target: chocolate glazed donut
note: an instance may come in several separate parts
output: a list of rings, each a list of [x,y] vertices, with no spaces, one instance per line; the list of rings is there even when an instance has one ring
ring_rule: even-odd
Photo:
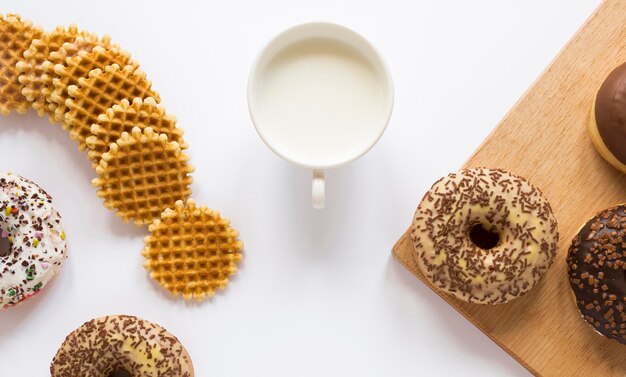
[[[601,86],[595,98],[593,110],[591,117],[590,128],[591,137],[599,153],[611,164],[626,174],[626,62],[612,71],[605,80]]]
[[[622,344],[626,344],[626,205],[621,205],[604,210],[588,221],[574,238],[569,249],[567,260],[570,286],[575,296],[577,306],[583,318],[600,334],[608,338],[616,340]]]

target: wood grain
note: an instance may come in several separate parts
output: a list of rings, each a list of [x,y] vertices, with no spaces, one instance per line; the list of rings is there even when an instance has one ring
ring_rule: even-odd
[[[626,376],[626,347],[597,335],[580,317],[570,294],[566,270],[565,257],[571,240],[585,221],[602,209],[626,201],[626,176],[610,166],[596,153],[587,132],[591,103],[600,84],[612,69],[626,60],[626,0],[611,0],[603,2],[547,69],[469,159],[463,167],[499,167],[525,177],[541,189],[551,203],[559,223],[560,238],[556,262],[546,275],[530,293],[508,304],[497,306],[486,306],[464,303],[444,293],[438,294],[535,375],[554,376]],[[407,231],[394,247],[393,252],[397,260],[427,284],[413,257],[413,248]]]

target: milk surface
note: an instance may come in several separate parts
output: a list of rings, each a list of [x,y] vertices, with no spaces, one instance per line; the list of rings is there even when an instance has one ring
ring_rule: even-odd
[[[386,122],[386,90],[382,72],[371,64],[360,52],[350,46],[337,41],[323,38],[312,38],[292,44],[267,62],[260,73],[257,88],[259,116],[257,124],[265,139],[281,154],[308,165],[325,166],[341,163],[354,157],[375,142]]]

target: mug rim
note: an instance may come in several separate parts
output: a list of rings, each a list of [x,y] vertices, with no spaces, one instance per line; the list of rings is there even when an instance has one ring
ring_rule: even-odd
[[[247,99],[248,109],[254,128],[261,139],[275,154],[288,161],[297,165],[314,170],[320,170],[334,168],[348,163],[357,160],[371,150],[380,140],[388,125],[393,112],[394,100],[394,89],[393,80],[389,67],[376,48],[362,35],[347,27],[332,22],[308,22],[292,26],[279,33],[266,43],[257,55],[250,70],[247,86]],[[312,161],[302,161],[294,155],[285,154],[273,145],[264,135],[258,124],[259,120],[255,114],[258,108],[254,97],[258,75],[259,64],[269,50],[282,38],[304,28],[333,28],[361,41],[372,53],[373,58],[364,56],[364,58],[379,65],[381,78],[386,81],[387,85],[384,114],[379,131],[374,138],[356,153],[344,159],[325,164],[319,164]],[[344,41],[339,38],[331,38],[354,47],[354,43]],[[288,44],[279,48],[280,52],[292,44]]]

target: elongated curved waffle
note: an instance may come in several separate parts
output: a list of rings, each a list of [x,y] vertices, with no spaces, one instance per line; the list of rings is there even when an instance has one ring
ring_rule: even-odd
[[[74,42],[79,35],[84,38],[98,38],[94,36],[90,37],[88,32],[78,30],[77,26],[72,24],[67,28],[59,26],[50,32],[43,33],[40,39],[33,39],[29,47],[24,53],[24,59],[19,61],[16,66],[17,69],[20,74],[19,81],[22,85],[22,94],[31,102],[33,107],[41,117],[48,112],[48,107],[43,91],[46,86],[44,80],[44,72],[43,65],[49,58],[50,53],[59,50],[64,44]],[[51,76],[46,75],[46,78]]]
[[[145,73],[131,65],[121,68],[116,63],[102,70],[98,68],[89,72],[88,77],[81,77],[78,81],[78,85],[72,85],[68,87],[68,93],[71,98],[66,101],[68,111],[65,115],[65,124],[69,131],[71,138],[78,141],[80,151],[85,150],[87,137],[91,136],[91,125],[96,123],[99,115],[104,113],[114,105],[124,99],[151,97],[159,101],[159,94],[151,89],[151,83],[147,78]],[[99,163],[99,159],[93,162]]]
[[[157,134],[149,127],[143,130],[135,126],[130,134],[125,132],[117,142],[110,145],[110,150],[104,154],[96,170],[98,177],[92,181],[93,185],[98,188],[97,196],[104,199],[104,204],[107,208],[115,210],[117,215],[127,222],[131,219],[138,225],[149,223],[160,216],[163,209],[170,207],[178,200],[185,199],[191,194],[190,186],[192,179],[190,174],[194,169],[188,162],[189,157],[182,152],[177,142],[169,142],[165,134]]]
[[[23,95],[21,91],[22,87],[18,79],[19,75],[15,65],[22,59],[23,54],[29,47],[33,39],[41,38],[43,30],[38,27],[33,26],[32,22],[27,20],[21,20],[20,16],[12,14],[6,16],[0,15],[0,114],[7,115],[13,110],[19,113],[27,113],[30,102]]]
[[[57,104],[55,111],[55,117],[57,121],[61,122],[66,130],[68,126],[64,122],[65,118],[65,114],[68,110],[66,105],[66,101],[69,97],[68,88],[73,85],[77,85],[80,78],[88,77],[90,72],[95,69],[105,70],[105,68],[111,65],[116,64],[121,67],[131,65],[136,68],[139,67],[137,63],[131,61],[129,53],[112,46],[107,48],[98,45],[93,47],[92,52],[82,51],[78,51],[77,55],[66,60],[67,65],[57,64],[54,67],[54,74],[58,76],[52,80],[54,86],[54,90],[47,99]],[[65,51],[67,44],[60,49]]]
[[[131,102],[127,99],[123,99],[119,104],[114,105],[103,114],[99,115],[96,123],[91,126],[91,132],[92,136],[87,137],[86,142],[88,149],[88,157],[93,161],[99,161],[102,155],[108,150],[110,144],[120,138],[123,132],[131,132],[132,128],[136,126],[142,128],[150,127],[157,133],[167,135],[169,140],[178,142],[182,150],[187,149],[187,144],[182,140],[183,130],[176,126],[176,118],[166,113],[162,105],[157,104],[157,101],[153,97],[148,97],[144,99],[136,97]]]
[[[65,42],[59,49],[50,52],[46,61],[42,63],[43,74],[41,79],[43,83],[42,93],[46,101],[47,111],[49,115],[49,119],[51,123],[56,123],[64,119],[57,120],[56,111],[58,104],[51,100],[55,90],[54,79],[60,77],[55,71],[57,65],[68,66],[68,60],[75,57],[82,51],[85,53],[91,53],[94,47],[99,46],[105,49],[115,48],[119,49],[118,44],[112,44],[110,36],[105,35],[100,39],[94,32],[89,34],[77,36],[73,42]]]
[[[220,217],[220,213],[203,206],[197,208],[194,199],[188,199],[185,206],[182,200],[176,202],[173,208],[166,209],[149,227],[151,234],[145,238],[142,254],[145,258],[144,266],[154,280],[175,295],[181,294],[185,300],[193,299],[200,301],[213,296],[216,290],[222,290],[227,286],[229,279],[237,270],[237,265],[242,258],[241,251],[244,245],[236,239],[240,234],[230,226],[230,221]]]

